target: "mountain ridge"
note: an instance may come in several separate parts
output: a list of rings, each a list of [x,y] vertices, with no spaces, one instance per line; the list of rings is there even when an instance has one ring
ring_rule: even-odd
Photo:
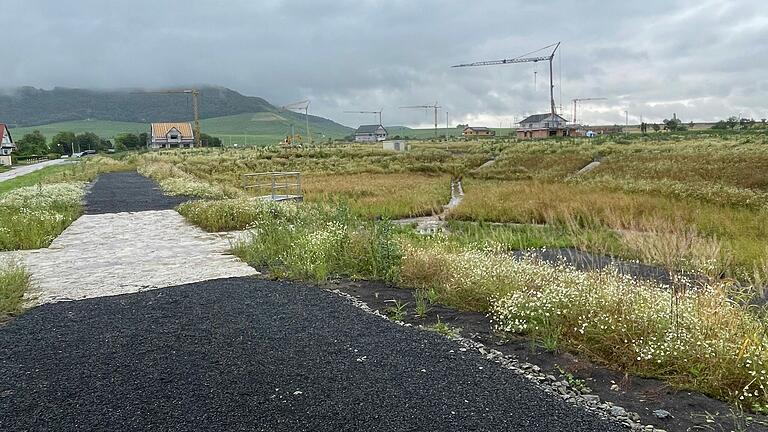
[[[192,116],[192,105],[191,96],[187,94],[165,94],[137,89],[122,89],[100,90],[58,87],[48,90],[27,86],[0,91],[0,120],[14,127],[29,127],[69,121],[98,120],[143,123],[167,121],[189,121]],[[262,98],[254,96],[246,96],[236,91],[223,87],[209,85],[197,87],[200,91],[200,118],[205,119],[244,114],[272,113],[300,124],[305,120],[302,114],[291,111],[283,111]],[[345,126],[328,119],[310,114],[310,122],[328,127],[350,129]]]

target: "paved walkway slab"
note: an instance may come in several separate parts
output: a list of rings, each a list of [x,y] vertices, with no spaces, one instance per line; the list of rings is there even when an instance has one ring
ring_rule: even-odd
[[[174,209],[131,213],[126,212],[82,216],[61,234],[49,248],[19,253],[32,275],[34,288],[31,294],[37,303],[47,303],[129,293],[218,278],[254,275],[259,273],[229,253],[230,241],[218,235],[206,233],[186,222]]]

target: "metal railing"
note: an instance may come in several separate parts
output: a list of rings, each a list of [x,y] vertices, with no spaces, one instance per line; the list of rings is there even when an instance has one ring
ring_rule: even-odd
[[[251,191],[262,198],[274,201],[293,200],[303,200],[301,185],[301,176],[300,172],[264,172],[262,173],[252,173],[243,175],[243,188],[247,191]],[[262,195],[263,192],[269,193]]]

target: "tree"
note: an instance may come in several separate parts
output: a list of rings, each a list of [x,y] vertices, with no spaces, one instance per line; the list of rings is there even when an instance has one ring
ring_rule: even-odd
[[[144,132],[143,132],[138,135],[139,140],[137,149],[138,148],[143,148],[147,146],[149,141],[149,137],[148,133]]]
[[[116,148],[121,147],[130,150],[137,149],[143,146],[140,136],[132,133],[124,133],[115,137],[115,142]]]
[[[74,141],[76,150],[81,152],[87,150],[94,150],[98,151],[101,143],[100,137],[94,133],[90,132],[85,133],[76,135]]]
[[[72,145],[75,141],[75,134],[72,132],[58,132],[52,139],[51,146],[51,150],[58,153],[63,154],[73,154]]]
[[[35,130],[31,133],[25,134],[22,138],[16,141],[17,149],[19,155],[43,155],[48,153],[49,149],[47,145],[45,136],[38,130]]]
[[[200,138],[204,146],[211,147],[221,147],[222,145],[221,139],[217,137],[211,136],[207,134],[203,133],[201,133]]]
[[[676,118],[671,119],[665,119],[663,122],[665,130],[668,130],[673,132],[678,131],[683,131],[687,130],[686,126],[682,123],[680,119]]]
[[[658,124],[654,123],[653,122],[652,127],[655,132],[659,132],[661,128],[660,127]]]

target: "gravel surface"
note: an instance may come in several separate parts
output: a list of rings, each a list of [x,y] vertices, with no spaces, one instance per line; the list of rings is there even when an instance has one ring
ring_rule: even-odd
[[[568,248],[560,249],[535,249],[515,251],[513,255],[520,257],[527,255],[534,255],[547,262],[556,263],[563,260],[568,264],[579,270],[587,271],[594,270],[599,270],[611,267],[616,268],[620,274],[624,274],[640,279],[656,281],[667,284],[671,284],[672,280],[669,271],[658,266],[650,265],[637,262],[625,261],[607,256],[594,254],[576,249]],[[686,275],[690,277],[696,277],[693,275]]]
[[[172,209],[183,202],[191,200],[187,197],[169,196],[164,195],[157,184],[152,180],[142,176],[136,172],[116,172],[101,174],[88,192],[86,199],[85,214],[96,214],[126,212],[135,212],[153,210],[165,210]]]
[[[242,278],[209,281],[126,295],[44,305],[31,310],[0,330],[0,430],[97,430],[251,431],[426,430],[595,431],[618,431],[626,429],[543,392],[520,377],[438,335],[397,325],[359,310],[344,299],[313,286]]]

